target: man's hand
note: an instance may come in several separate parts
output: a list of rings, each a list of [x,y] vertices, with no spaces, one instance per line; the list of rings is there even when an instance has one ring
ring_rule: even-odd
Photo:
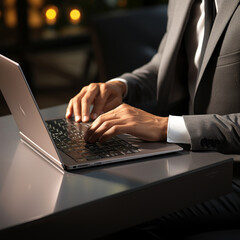
[[[167,137],[167,133],[168,117],[161,117],[148,113],[144,111],[130,106],[126,104],[122,104],[116,108],[100,116],[94,121],[89,129],[85,135],[85,140],[92,143],[97,141],[102,142],[106,141],[115,135],[119,134],[126,133],[133,135],[143,140],[150,141],[165,141]]]
[[[118,106],[122,103],[122,97],[126,90],[125,84],[119,81],[112,81],[105,83],[93,83],[85,87],[74,97],[70,101],[67,108],[66,113],[66,118],[70,118],[74,114],[76,122],[87,122],[91,119],[94,120],[101,114],[108,111],[113,109]],[[90,116],[90,106],[93,105],[94,107]]]

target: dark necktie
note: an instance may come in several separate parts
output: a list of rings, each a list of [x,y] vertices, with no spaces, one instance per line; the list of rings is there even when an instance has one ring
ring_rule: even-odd
[[[201,66],[204,54],[205,54],[205,52],[209,37],[211,32],[212,26],[214,22],[216,14],[215,0],[205,0],[205,20],[204,35],[202,48],[201,53],[200,62],[200,66]]]

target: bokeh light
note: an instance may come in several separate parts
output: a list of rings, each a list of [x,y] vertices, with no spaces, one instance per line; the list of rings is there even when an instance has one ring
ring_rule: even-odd
[[[81,18],[81,13],[79,9],[72,9],[69,14],[70,19],[71,23],[76,24],[80,22]]]
[[[55,6],[48,6],[45,10],[45,15],[46,23],[50,25],[54,25],[56,23],[58,14],[58,8]]]

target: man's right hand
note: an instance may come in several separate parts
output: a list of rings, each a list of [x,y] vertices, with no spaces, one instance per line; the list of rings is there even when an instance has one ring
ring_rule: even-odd
[[[111,81],[104,83],[91,83],[90,85],[83,87],[81,91],[74,97],[70,100],[66,112],[66,118],[70,118],[74,114],[76,122],[88,122],[90,119],[95,120],[99,115],[115,108],[122,103],[122,99],[126,91],[126,86],[123,82],[119,81]],[[93,109],[90,115],[90,106],[93,105]]]

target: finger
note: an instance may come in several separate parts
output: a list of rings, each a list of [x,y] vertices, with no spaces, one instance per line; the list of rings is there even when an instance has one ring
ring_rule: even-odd
[[[81,111],[82,121],[84,122],[88,122],[90,117],[90,107],[93,102],[95,98],[98,94],[99,92],[99,88],[98,84],[90,84],[87,90],[87,91],[83,97],[82,96],[81,103]]]
[[[108,141],[110,139],[115,136],[123,133],[127,133],[128,129],[128,126],[126,125],[115,125],[113,126],[106,131],[100,136],[99,135],[98,141],[101,143]]]
[[[103,120],[103,115],[100,116],[94,121],[86,132],[84,137],[85,141],[89,141],[89,140],[96,130],[102,125],[103,122],[102,118]]]
[[[81,102],[77,100],[73,100],[73,110],[74,114],[75,118],[74,116],[76,122],[80,122],[81,118]]]
[[[102,134],[114,125],[115,125],[116,121],[117,120],[111,120],[103,123],[97,128],[93,130],[93,129],[87,132],[85,136],[85,141],[92,143],[97,142],[98,140],[102,135]]]
[[[100,91],[99,95],[95,98],[94,103],[94,108],[93,108],[91,116],[94,121],[99,115],[103,113],[103,109],[111,93],[110,92],[109,90],[108,92],[105,85],[101,85],[100,87]]]
[[[75,96],[72,100],[73,112],[75,117],[75,121],[78,122],[80,122],[81,118],[81,100],[84,95],[86,91],[86,90],[85,86],[80,92],[80,93]]]
[[[119,119],[113,109],[112,111],[111,111],[100,116],[91,124],[91,126],[88,130],[85,135],[85,141],[90,141],[90,140],[94,134],[98,134],[100,131],[104,131],[104,128],[107,129],[111,127],[112,125],[120,122],[120,119]],[[98,137],[94,137],[95,140]],[[113,122],[114,121],[116,122]]]
[[[116,112],[114,111],[116,110],[112,110],[99,116],[91,125],[90,129],[91,131],[95,131],[95,129],[96,129],[105,122],[108,121],[112,120],[117,119],[119,118]]]
[[[73,109],[72,98],[69,102],[69,103],[67,107],[65,116],[66,118],[70,118],[72,116],[73,112]]]

